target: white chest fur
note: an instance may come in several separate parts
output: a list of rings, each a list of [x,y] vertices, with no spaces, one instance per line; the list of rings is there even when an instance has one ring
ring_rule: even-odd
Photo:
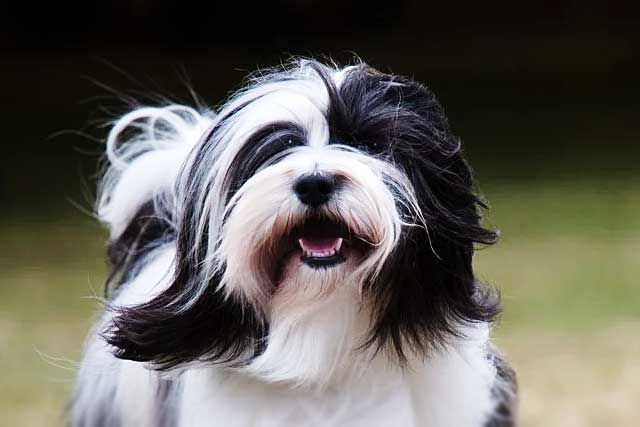
[[[303,388],[290,388],[285,385],[266,384],[237,374],[226,374],[216,369],[201,369],[186,371],[181,380],[181,391],[176,403],[180,411],[179,426],[241,426],[246,427],[307,426],[329,427],[348,426],[388,426],[481,427],[495,404],[491,401],[491,390],[496,371],[476,345],[460,346],[436,356],[420,369],[400,371],[374,367],[363,377],[349,383],[333,385],[322,391]]]
[[[228,427],[349,426],[482,427],[495,405],[490,392],[496,380],[496,370],[487,356],[489,328],[485,323],[462,330],[465,337],[451,342],[447,349],[432,355],[425,361],[404,369],[393,367],[376,357],[361,375],[347,380],[335,379],[321,389],[303,386],[295,387],[285,383],[269,383],[252,377],[243,372],[234,372],[218,367],[197,367],[188,369],[172,379],[170,397],[161,403],[153,401],[158,395],[158,374],[148,369],[145,364],[119,360],[113,357],[102,340],[96,336],[90,339],[79,375],[77,387],[82,389],[83,400],[71,406],[71,420],[105,417],[105,413],[113,414],[123,426],[157,426],[159,413],[165,413],[178,427],[221,426]],[[172,255],[170,250],[155,259],[117,298],[118,304],[135,304],[162,290]]]

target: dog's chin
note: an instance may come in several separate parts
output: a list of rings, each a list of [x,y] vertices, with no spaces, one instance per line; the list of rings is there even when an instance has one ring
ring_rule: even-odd
[[[265,351],[247,369],[255,376],[264,381],[323,387],[352,370],[355,376],[360,355],[358,348],[362,342],[369,325],[368,320],[369,313],[363,308],[359,290],[360,281],[354,273],[369,253],[370,247],[344,223],[333,219],[317,217],[308,217],[295,226],[279,240],[282,247],[278,260],[279,270],[275,289],[268,304],[270,331]]]
[[[284,233],[272,237],[267,246],[270,250],[261,252],[264,271],[270,272],[274,287],[265,306],[268,314],[270,329],[265,351],[246,368],[254,376],[268,382],[285,382],[298,385],[324,386],[351,370],[356,371],[360,353],[358,349],[364,338],[369,326],[369,313],[362,303],[360,289],[362,278],[358,273],[375,247],[367,243],[371,239],[354,231],[346,222],[334,217],[318,215],[308,215],[289,225]]]

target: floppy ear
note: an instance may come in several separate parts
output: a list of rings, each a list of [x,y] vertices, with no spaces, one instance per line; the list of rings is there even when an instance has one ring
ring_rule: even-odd
[[[241,364],[258,355],[263,349],[267,332],[266,321],[254,306],[234,295],[226,295],[219,285],[225,267],[219,268],[212,278],[203,279],[202,267],[208,252],[215,249],[209,247],[208,226],[202,233],[197,231],[198,227],[188,218],[199,218],[201,191],[207,191],[206,173],[211,164],[207,150],[210,145],[205,143],[200,147],[194,167],[186,176],[187,181],[181,206],[184,206],[177,231],[171,230],[176,242],[175,272],[170,285],[166,290],[146,303],[131,307],[122,306],[113,308],[114,315],[103,335],[104,339],[115,348],[114,354],[118,358],[151,363],[158,369],[169,369],[185,363],[200,361]],[[194,247],[204,248],[197,254],[193,252]],[[132,224],[141,222],[139,218],[133,218]],[[146,260],[138,257],[135,262],[142,263]],[[135,267],[127,264],[128,269]]]
[[[442,344],[459,329],[460,323],[490,321],[499,313],[499,305],[494,297],[477,283],[472,268],[472,259],[475,243],[492,244],[498,236],[492,231],[482,227],[479,209],[486,207],[474,192],[471,170],[463,156],[460,142],[453,134],[442,109],[432,93],[422,86],[410,80],[386,76],[387,83],[380,102],[397,107],[393,124],[385,127],[394,131],[387,136],[390,145],[389,154],[394,165],[405,173],[413,187],[417,201],[426,222],[426,228],[418,226],[403,226],[401,238],[396,248],[383,267],[381,274],[366,286],[374,305],[374,323],[366,344],[380,349],[389,344],[401,360],[405,360],[407,351],[423,354]],[[406,211],[406,203],[398,203],[398,209],[411,222],[416,222],[415,214]],[[382,82],[385,75],[375,74]]]
[[[195,361],[205,361],[240,364],[256,356],[261,350],[263,338],[266,334],[265,325],[252,308],[247,307],[232,296],[226,298],[216,287],[216,278],[210,282],[207,290],[191,303],[194,276],[188,266],[183,265],[176,274],[170,287],[163,293],[146,303],[133,307],[120,307],[103,336],[108,343],[116,348],[114,353],[116,357],[133,361],[150,362],[158,369],[169,369],[179,365]]]

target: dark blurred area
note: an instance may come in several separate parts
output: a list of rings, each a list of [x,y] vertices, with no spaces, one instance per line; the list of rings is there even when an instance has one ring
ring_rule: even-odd
[[[9,1],[0,6],[1,87],[4,158],[0,179],[0,200],[6,215],[48,215],[90,205],[105,124],[128,108],[125,100],[131,97],[142,103],[159,103],[162,95],[181,102],[192,102],[190,87],[210,106],[216,106],[253,69],[277,64],[292,55],[329,56],[340,62],[353,61],[354,54],[382,70],[411,76],[427,84],[443,102],[453,126],[463,140],[481,181],[506,182],[608,174],[624,177],[638,171],[640,125],[638,118],[640,103],[640,3],[629,1],[598,2],[590,0],[542,1],[529,4],[503,1],[468,2],[291,0],[276,2],[206,2],[133,0],[117,2],[70,1],[41,3]]]

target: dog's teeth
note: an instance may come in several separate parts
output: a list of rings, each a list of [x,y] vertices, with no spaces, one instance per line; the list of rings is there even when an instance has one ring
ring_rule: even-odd
[[[324,258],[329,257],[335,255],[335,250],[331,250],[329,251],[319,251],[315,252],[313,251],[305,252],[305,256],[319,258]]]
[[[307,247],[303,238],[298,239],[298,243],[302,251],[303,256],[309,258],[326,258],[331,257],[337,254],[342,246],[343,240],[342,238],[336,238],[335,244],[333,248],[324,250],[314,250]]]

